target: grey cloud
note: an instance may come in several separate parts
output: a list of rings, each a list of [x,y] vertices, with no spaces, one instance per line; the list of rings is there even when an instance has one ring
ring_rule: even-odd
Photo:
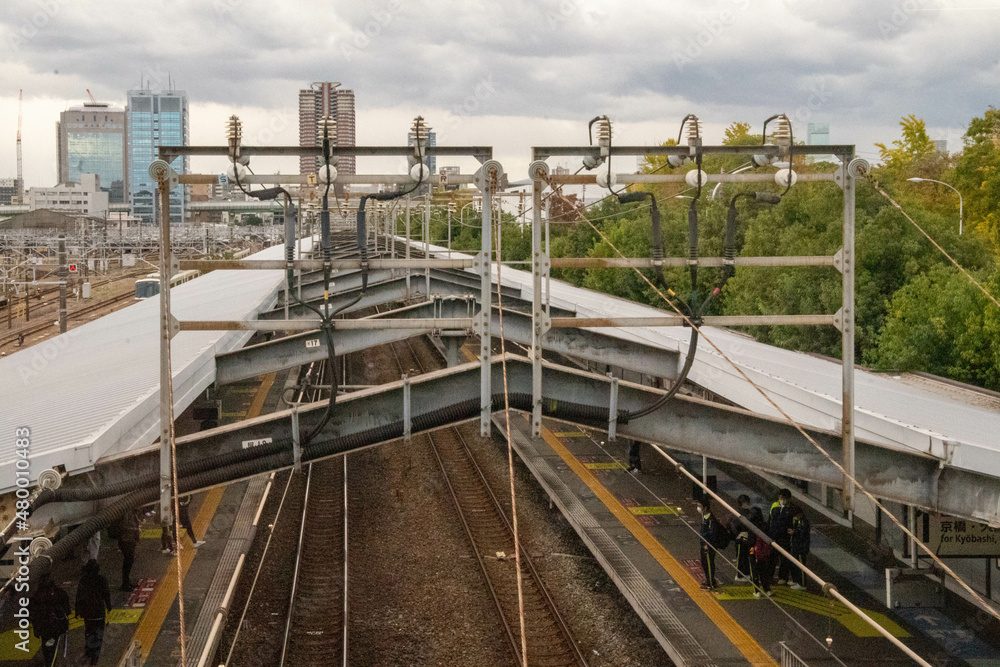
[[[593,0],[559,0],[495,2],[287,2],[278,4],[259,0],[214,0],[150,3],[45,0],[0,10],[0,44],[6,44],[45,2],[60,8],[18,51],[0,57],[24,64],[35,76],[17,82],[0,70],[0,86],[47,86],[44,92],[78,100],[87,86],[105,98],[119,100],[145,76],[163,77],[168,71],[193,100],[236,106],[294,107],[296,91],[315,80],[338,80],[357,91],[358,109],[392,107],[454,109],[485,84],[497,92],[466,113],[585,119],[602,112],[636,123],[694,111],[710,122],[753,121],[779,110],[808,109],[810,117],[844,125],[888,126],[908,112],[924,116],[930,124],[954,127],[981,113],[991,101],[986,83],[996,73],[998,56],[994,35],[1000,12],[956,14],[947,0],[900,0],[894,2],[795,0],[718,0],[714,2],[597,2]]]

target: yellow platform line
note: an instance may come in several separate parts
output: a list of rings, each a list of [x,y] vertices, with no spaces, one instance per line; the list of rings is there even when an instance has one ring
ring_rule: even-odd
[[[177,571],[178,558],[173,558],[166,573],[157,585],[154,593],[136,630],[134,638],[140,641],[142,649],[142,661],[146,660],[165,619],[177,595],[178,590]],[[216,487],[206,492],[198,512],[192,523],[197,533],[204,535],[213,517],[225,490],[225,487]],[[196,551],[189,543],[179,551],[183,577],[185,577],[194,559]]]
[[[144,664],[178,593],[177,568],[179,559],[174,557],[166,573],[157,585],[154,593],[141,619],[134,635],[141,645],[141,658]],[[226,486],[218,486],[207,491],[196,516],[191,520],[196,534],[205,535],[225,491]],[[251,418],[259,415],[269,391],[275,380],[276,374],[272,372],[264,378],[245,417]],[[194,559],[196,551],[188,541],[186,548],[180,550],[180,557],[182,577],[186,578],[187,573]]]
[[[545,441],[567,464],[616,517],[648,551],[674,580],[749,661],[752,665],[778,667],[778,664],[758,642],[741,626],[732,617],[709,592],[702,590],[696,580],[636,518],[624,505],[595,478],[588,468],[581,464],[551,432],[543,426],[542,435]]]
[[[275,381],[276,373],[271,373],[265,376],[257,391],[253,401],[247,413],[246,418],[252,418],[258,416],[263,408],[263,405],[272,386]]]

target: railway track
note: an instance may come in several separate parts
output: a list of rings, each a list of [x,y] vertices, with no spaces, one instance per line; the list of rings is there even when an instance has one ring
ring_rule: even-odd
[[[523,664],[522,657],[513,530],[498,499],[491,489],[466,442],[457,429],[448,427],[426,435],[446,483],[471,547],[474,552],[518,664]],[[532,665],[550,667],[587,664],[583,656],[522,544],[520,548],[528,661]],[[415,370],[422,372],[439,364],[425,342],[414,345],[409,340],[389,345],[401,372],[409,373]]]
[[[84,306],[75,310],[67,312],[67,320],[77,320],[82,317],[134,299],[134,293],[130,291],[117,296]],[[22,335],[27,337],[46,330],[53,326],[50,320],[51,314],[38,316],[46,318],[42,322],[15,330],[0,337],[0,347],[15,341]]]
[[[318,666],[347,665],[347,509],[346,456],[308,464],[305,474],[291,473],[243,612],[243,619],[231,646],[225,665],[257,664],[299,666]],[[327,380],[329,372],[324,362],[315,362],[302,374],[303,386],[294,398],[298,402],[321,400],[325,388],[314,386]]]
[[[348,566],[346,506],[346,456],[309,464],[308,476],[293,586],[292,601],[288,613],[280,665],[299,666],[316,666],[347,665],[347,578]]]

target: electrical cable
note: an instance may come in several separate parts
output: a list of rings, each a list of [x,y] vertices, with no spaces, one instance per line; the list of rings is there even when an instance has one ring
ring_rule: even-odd
[[[954,266],[958,268],[969,281],[981,291],[985,294],[987,298],[1000,308],[1000,301],[991,293],[962,266],[940,245],[912,218],[908,215],[896,201],[891,197],[872,179],[871,180],[874,188],[887,199],[893,206],[899,210],[901,214],[946,257]]]
[[[810,632],[772,597],[767,595],[767,599],[807,635],[811,638],[837,662],[841,665],[846,666],[832,651],[824,642]],[[727,564],[739,573],[738,566],[719,549],[706,540],[694,526],[685,521],[680,521],[682,525],[692,532],[721,558]],[[645,484],[643,480],[634,473],[629,471],[629,475],[664,507],[673,507],[673,505],[659,495]],[[624,468],[628,468],[619,458],[615,456],[594,439],[588,431],[584,430],[587,437],[598,446],[610,458]],[[748,583],[757,591],[763,593],[759,586],[751,578]],[[746,517],[739,515],[738,517],[744,525],[753,525]],[[770,544],[773,540],[762,531],[760,531]],[[658,445],[652,445],[659,453],[664,454]]]
[[[520,630],[521,638],[521,654],[523,667],[528,667],[528,661],[523,589],[523,581],[521,569],[521,556],[516,505],[516,497],[514,481],[513,446],[510,427],[510,403],[503,315],[501,281],[502,251],[501,234],[502,224],[498,218],[496,226],[497,291],[503,384],[504,409],[508,452],[508,461],[511,502],[512,529],[514,540],[514,545]],[[486,191],[492,196],[492,186]],[[484,343],[489,344],[488,338]]]
[[[782,408],[727,355],[710,339],[705,337],[706,342],[781,415],[785,422],[796,430],[832,465],[852,484],[856,487],[906,535],[965,590],[969,593],[982,609],[1000,621],[1000,612],[992,607],[948,566],[868,490],[805,431],[803,426],[796,421]],[[638,269],[632,268],[678,315],[686,320],[694,330],[700,327],[686,315]],[[625,258],[624,254],[595,226],[584,218],[594,230],[620,257]]]

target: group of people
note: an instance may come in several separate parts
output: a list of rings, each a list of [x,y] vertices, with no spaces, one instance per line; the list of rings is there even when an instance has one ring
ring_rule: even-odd
[[[43,657],[47,667],[53,665],[57,656],[60,639],[67,633],[69,626],[68,616],[74,608],[76,615],[84,621],[85,643],[85,655],[91,665],[96,665],[101,653],[107,613],[112,609],[110,589],[107,579],[101,574],[97,559],[100,543],[99,532],[88,543],[86,559],[76,591],[75,605],[71,609],[69,595],[46,573],[40,577],[30,601],[29,612],[35,635],[41,640]],[[108,535],[117,540],[122,556],[122,574],[120,592],[131,592],[135,586],[130,576],[135,559],[135,552],[140,540],[140,512],[129,509],[121,519],[108,528]],[[196,548],[205,543],[196,537],[189,514],[191,498],[188,494],[178,501],[179,510],[177,516],[180,526],[186,529]],[[161,543],[164,553],[175,553],[175,542],[168,526],[164,525]]]
[[[68,632],[71,608],[68,594],[58,586],[49,574],[45,573],[39,579],[36,590],[30,600],[29,612],[34,632],[41,641],[45,666],[53,665],[57,656],[60,639]],[[77,586],[75,605],[76,615],[84,621],[85,644],[85,655],[91,665],[97,665],[101,652],[107,613],[112,609],[110,590],[107,579],[102,575],[97,561],[91,557],[83,567],[83,572]]]
[[[753,584],[755,597],[772,596],[772,581],[777,570],[778,585],[787,585],[794,590],[803,590],[806,586],[805,574],[799,565],[804,564],[810,548],[810,524],[801,507],[791,503],[790,489],[780,489],[777,500],[770,506],[766,519],[760,507],[751,507],[749,495],[740,495],[738,501],[740,516],[732,516],[725,525],[716,518],[707,495],[699,502],[699,512],[702,518],[700,534],[701,564],[706,578],[705,589],[715,589],[718,584],[716,553],[727,548],[731,541],[735,541],[737,570],[736,582],[749,582]],[[774,543],[793,555],[791,560],[773,548]],[[751,531],[747,522],[757,529]]]

